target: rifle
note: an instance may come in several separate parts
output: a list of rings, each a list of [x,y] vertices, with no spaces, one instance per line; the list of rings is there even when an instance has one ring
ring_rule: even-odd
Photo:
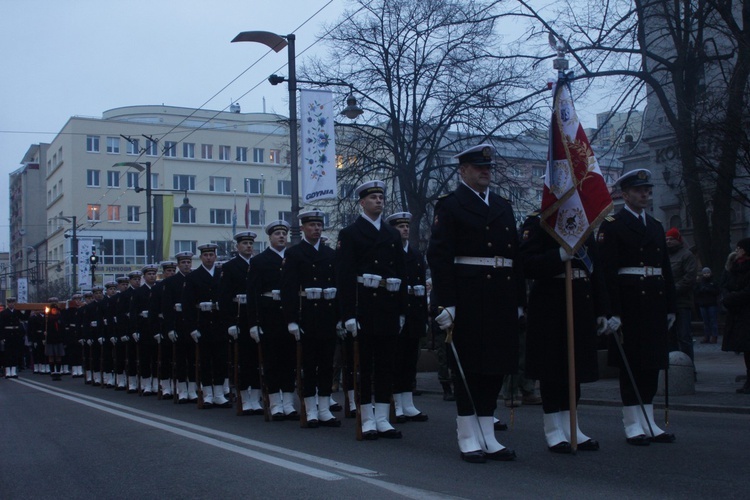
[[[140,341],[136,342],[135,341],[136,361],[136,370],[137,386],[137,390],[140,397],[142,395],[141,376],[140,352]]]
[[[236,415],[239,416],[243,415],[243,407],[241,389],[239,382],[240,377],[239,352],[239,342],[238,339],[234,341],[234,382],[236,398]],[[237,302],[237,324],[239,329],[241,309],[241,304],[240,293],[234,298]]]
[[[302,383],[303,379],[303,354],[301,341],[299,339],[296,343],[296,381],[298,397],[300,402],[300,425],[303,429],[308,427],[306,412],[306,407],[303,395],[303,387]]]
[[[198,409],[203,409],[204,405],[203,393],[202,386],[199,382],[200,380],[200,347],[198,341],[195,344],[195,378],[196,388],[198,399],[197,403]]]
[[[160,381],[161,381],[162,377],[161,378],[162,372],[162,343],[165,339],[161,338],[157,344],[157,368],[156,372],[157,376],[158,395],[157,396],[158,400],[163,399],[163,393]]]
[[[125,382],[126,392],[129,392],[129,383],[128,376],[130,363],[129,350],[130,352],[129,345],[129,340],[125,342],[125,353],[124,366],[124,370],[126,374],[126,378]],[[124,331],[124,329],[120,332]]]
[[[356,417],[356,441],[363,441],[362,426],[362,412],[360,392],[360,363],[359,342],[355,336],[353,343],[353,385],[355,400],[355,404],[357,408]]]
[[[179,404],[177,375],[177,341],[172,342],[172,376],[171,381],[173,388],[173,404]]]
[[[94,373],[95,367],[94,368],[93,347],[93,340],[91,345],[89,345],[89,364],[91,372],[92,381],[92,385],[95,385],[95,377]]]
[[[117,366],[118,368],[117,359],[117,349],[116,344],[112,344],[112,359],[113,363],[114,387],[116,391],[118,384],[118,379]],[[112,330],[111,335],[116,335],[116,332],[113,327]]]
[[[350,418],[352,417],[348,392],[349,388],[349,374],[351,366],[349,362],[348,351],[346,345],[347,339],[345,338],[341,340],[342,374],[342,389],[344,393],[344,414],[345,418]]]
[[[106,384],[104,378],[104,343],[103,341],[100,345],[100,371],[102,379],[101,382],[101,386],[102,388],[106,388]]]
[[[265,384],[264,373],[264,367],[262,346],[258,342],[257,349],[258,347],[259,378],[259,382],[261,390],[263,406],[264,419],[267,423],[271,420],[270,409],[270,405],[267,388]]]

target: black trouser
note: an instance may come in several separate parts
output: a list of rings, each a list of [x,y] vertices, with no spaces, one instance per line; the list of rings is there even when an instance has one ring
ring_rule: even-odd
[[[101,369],[101,347],[98,341],[98,337],[93,339],[90,348],[90,361],[89,365],[91,371],[95,372],[99,372]]]
[[[569,397],[569,385],[566,378],[548,378],[542,377],[539,379],[540,387],[540,393],[542,400],[542,404],[544,413],[553,413],[570,410]],[[580,398],[580,383],[576,383],[576,393],[575,400],[577,405]]]
[[[239,350],[238,354],[240,367],[239,374],[239,389],[244,390],[250,387],[259,388],[260,384],[258,354],[258,349],[257,344],[249,335],[246,331],[242,330],[239,334],[236,342]]]
[[[103,347],[103,360],[102,358],[103,371],[106,373],[112,373],[114,369],[113,354],[114,347],[111,342],[106,338]]]
[[[156,346],[156,372],[154,376],[158,376],[160,380],[171,379],[172,377],[172,342],[163,334],[160,344]]]
[[[142,333],[138,342],[140,351],[140,374],[142,378],[147,378],[156,375],[155,367],[156,359],[156,342],[147,334]]]
[[[202,335],[198,344],[200,348],[200,381],[203,386],[223,385],[225,379],[227,375],[227,346],[228,342],[226,335],[222,335],[212,332],[211,333]]]
[[[419,357],[419,344],[420,338],[415,336],[410,336],[407,332],[403,332],[398,336],[398,341],[395,359],[394,388],[392,392],[397,393],[412,392],[417,370],[417,364]]]
[[[175,347],[174,370],[174,376],[179,382],[195,381],[195,343],[192,339],[189,334],[185,332],[179,333]]]
[[[651,404],[658,388],[658,383],[659,369],[633,369],[632,372],[635,383],[644,404]],[[636,392],[625,369],[621,369],[619,375],[619,383],[622,402],[624,406],[631,406],[639,404]]]
[[[397,336],[358,335],[357,339],[359,343],[360,365],[360,404],[367,404],[372,400],[373,394],[375,403],[390,403],[393,391],[394,355],[398,340]]]
[[[4,363],[6,367],[21,367],[23,354],[24,342],[23,334],[19,328],[14,330],[6,329],[4,333],[5,345]]]
[[[269,394],[279,392],[294,392],[295,382],[296,361],[295,342],[294,337],[287,332],[273,332],[265,331],[261,337],[261,343],[263,351],[265,381]]]
[[[503,374],[484,374],[469,372],[465,372],[466,378],[466,382],[471,392],[471,400],[461,379],[459,370],[454,369],[454,392],[456,399],[457,411],[459,416],[468,416],[474,414],[474,410],[471,403],[472,398],[476,409],[477,416],[493,416],[497,404],[497,400],[502,384],[503,378]]]
[[[317,393],[321,401],[330,396],[333,371],[333,358],[336,346],[336,335],[322,338],[309,333],[301,334],[302,351],[303,355],[302,361],[303,369],[303,397],[312,397]]]

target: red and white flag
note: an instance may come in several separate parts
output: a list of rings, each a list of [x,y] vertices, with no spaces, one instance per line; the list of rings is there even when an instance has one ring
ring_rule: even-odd
[[[574,254],[592,231],[610,211],[612,207],[612,199],[592,149],[576,113],[567,82],[558,81],[554,89],[554,105],[551,123],[549,152],[543,192],[541,212],[541,225],[568,253]]]

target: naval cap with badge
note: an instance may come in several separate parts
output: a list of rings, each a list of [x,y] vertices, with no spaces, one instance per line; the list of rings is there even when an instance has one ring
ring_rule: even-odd
[[[175,254],[175,259],[178,263],[181,261],[188,260],[192,261],[193,256],[194,256],[193,252],[189,251],[183,251]]]
[[[412,216],[411,212],[399,212],[391,215],[386,218],[386,222],[393,226],[396,226],[403,223],[409,224]]]
[[[106,289],[116,288],[117,286],[117,282],[115,281],[109,281],[104,284],[104,285]]]
[[[271,222],[266,225],[264,231],[265,229],[266,234],[270,235],[279,230],[282,230],[288,233],[291,227],[289,223],[283,220],[279,219]]]
[[[624,174],[618,179],[616,183],[620,188],[622,190],[626,190],[635,187],[644,186],[653,187],[653,182],[651,181],[652,173],[647,169],[635,169]]]
[[[214,252],[215,254],[218,248],[218,245],[213,243],[206,243],[199,245],[197,248],[198,250],[201,254],[209,252]]]
[[[302,225],[309,222],[317,222],[324,223],[325,213],[318,209],[311,209],[299,213],[298,217]]]
[[[138,270],[134,270],[130,272],[127,275],[129,279],[140,279],[142,276],[142,271]]]
[[[176,269],[177,265],[176,261],[167,260],[160,263],[161,266],[163,271],[169,269]]]
[[[254,242],[257,237],[257,233],[248,230],[239,232],[234,235],[234,240],[238,243],[245,241],[249,241]]]
[[[141,272],[142,274],[146,274],[148,272],[158,273],[158,265],[156,264],[148,264],[143,267],[142,266]]]
[[[385,183],[380,180],[372,180],[363,183],[355,189],[355,194],[360,200],[371,194],[385,194]]]
[[[488,143],[483,143],[469,148],[452,157],[458,161],[459,165],[464,164],[471,164],[477,166],[487,166],[492,167],[496,165],[495,157],[496,153],[495,147]]]

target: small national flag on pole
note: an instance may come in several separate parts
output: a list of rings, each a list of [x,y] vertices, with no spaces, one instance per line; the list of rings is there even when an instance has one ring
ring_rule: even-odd
[[[612,201],[606,184],[595,156],[574,108],[569,86],[565,79],[560,79],[554,89],[554,106],[551,123],[549,153],[542,200],[541,215],[541,226],[569,253],[574,255],[588,236],[612,208]]]
[[[265,175],[261,174],[261,194],[259,210],[259,217],[260,225],[265,225],[265,216],[264,201],[265,181],[264,176]]]
[[[250,208],[249,185],[249,180],[246,178],[245,183],[246,201],[244,213],[244,217],[245,229],[249,229],[250,221]]]
[[[234,205],[232,215],[232,233],[233,235],[237,233],[237,214],[236,193],[236,189],[234,192]]]

